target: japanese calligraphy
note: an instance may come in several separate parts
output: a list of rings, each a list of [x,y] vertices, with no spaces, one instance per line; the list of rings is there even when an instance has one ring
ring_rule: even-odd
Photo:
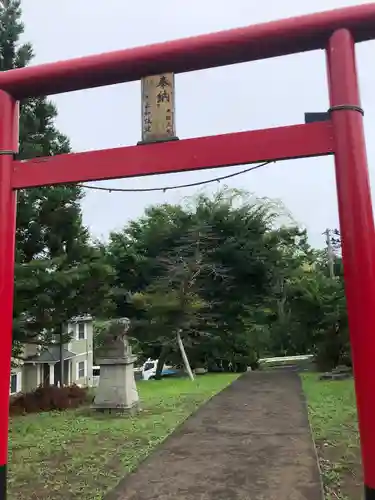
[[[143,107],[143,132],[151,132],[152,128],[152,120],[151,107],[150,103],[146,100]],[[148,99],[149,95],[145,95],[145,99]]]
[[[142,140],[146,142],[150,141],[167,139],[175,135],[174,114],[174,76],[171,72],[166,74],[156,75],[145,77],[141,80],[142,86]]]
[[[158,104],[165,102],[170,102],[170,95],[166,90],[162,90],[156,95],[157,103]]]
[[[167,88],[165,87],[170,87],[171,85],[169,81],[165,75],[161,75],[159,81],[157,85],[157,87],[159,87],[163,89]]]

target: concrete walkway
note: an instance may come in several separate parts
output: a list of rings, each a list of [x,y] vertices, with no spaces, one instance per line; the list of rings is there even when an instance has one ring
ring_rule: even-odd
[[[299,377],[296,373],[284,371],[247,373],[202,407],[168,438],[137,470],[122,481],[105,500],[310,500],[323,500],[322,490],[315,450],[311,437],[304,397]]]

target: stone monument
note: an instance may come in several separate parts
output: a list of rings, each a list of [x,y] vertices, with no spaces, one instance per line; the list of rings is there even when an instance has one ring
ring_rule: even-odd
[[[130,345],[126,335],[130,326],[130,322],[128,318],[112,321],[105,335],[103,346],[98,350],[97,363],[100,367],[100,374],[97,392],[92,407],[97,410],[102,411],[116,411],[133,413],[138,411],[139,407],[139,398],[134,375],[134,363],[136,358],[132,353]]]

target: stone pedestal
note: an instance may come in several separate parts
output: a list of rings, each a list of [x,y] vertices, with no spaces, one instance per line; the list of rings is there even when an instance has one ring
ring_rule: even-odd
[[[97,410],[102,411],[109,411],[113,410],[123,412],[133,413],[138,411],[139,407],[139,398],[134,375],[134,363],[137,357],[130,355],[119,358],[107,358],[97,359],[100,366],[100,372],[99,383],[96,396],[92,407]]]

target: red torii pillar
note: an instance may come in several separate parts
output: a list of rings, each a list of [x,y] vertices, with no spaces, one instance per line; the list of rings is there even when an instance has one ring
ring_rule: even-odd
[[[7,71],[0,74],[0,308],[2,342],[0,356],[0,500],[6,499],[6,473],[8,430],[8,414],[12,327],[16,193],[17,189],[40,186],[174,172],[304,157],[334,154],[350,334],[353,358],[366,499],[375,499],[375,436],[373,390],[375,379],[375,340],[373,330],[375,323],[375,280],[374,227],[364,135],[355,59],[355,43],[375,39],[375,3],[304,16],[196,37],[66,61]],[[327,59],[331,121],[192,139],[35,159],[23,162],[14,160],[17,144],[18,100],[32,96],[47,95],[137,80],[144,76],[169,72],[179,73],[308,51],[325,48]]]

